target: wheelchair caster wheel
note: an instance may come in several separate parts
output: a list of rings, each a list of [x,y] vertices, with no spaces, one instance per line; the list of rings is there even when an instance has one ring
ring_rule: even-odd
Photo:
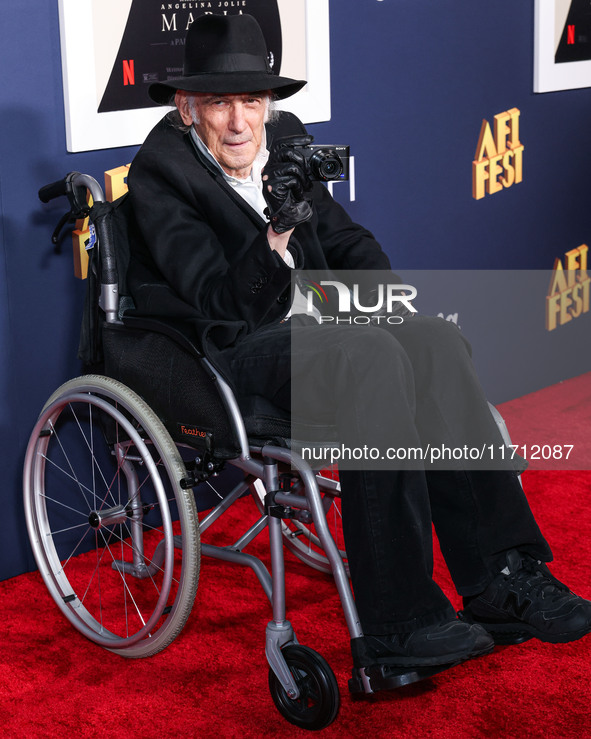
[[[294,678],[300,694],[296,699],[290,698],[272,670],[269,671],[269,686],[272,698],[278,710],[287,721],[303,729],[316,730],[323,729],[333,722],[338,712],[339,704],[339,690],[333,671],[325,660],[312,649],[298,645],[289,645],[282,650],[283,657]]]

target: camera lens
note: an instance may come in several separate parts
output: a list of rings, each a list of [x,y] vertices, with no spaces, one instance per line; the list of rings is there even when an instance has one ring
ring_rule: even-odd
[[[342,161],[335,151],[330,149],[322,150],[322,149],[313,153],[309,161],[310,168],[314,176],[321,180],[333,180],[339,178],[343,171]]]
[[[321,167],[321,171],[326,175],[333,176],[338,172],[339,166],[337,162],[331,160],[327,160],[329,161],[324,162]]]

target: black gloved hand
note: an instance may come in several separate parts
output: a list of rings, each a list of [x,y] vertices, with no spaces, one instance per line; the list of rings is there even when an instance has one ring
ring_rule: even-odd
[[[272,146],[268,162],[263,171],[263,194],[268,206],[267,211],[273,230],[277,233],[284,233],[299,224],[308,221],[312,215],[311,182],[306,172],[306,165],[304,157],[297,147],[309,145],[314,139],[310,136],[292,136],[279,139]]]

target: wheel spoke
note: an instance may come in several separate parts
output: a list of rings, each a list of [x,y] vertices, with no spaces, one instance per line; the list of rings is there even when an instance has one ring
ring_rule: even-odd
[[[88,507],[90,508],[89,502],[84,493],[85,486],[81,484],[76,475],[75,471],[67,453],[60,439],[60,437],[56,429],[51,420],[49,422],[52,433],[57,442],[70,469],[71,473],[70,477],[77,483]],[[61,469],[56,463],[55,466]],[[66,475],[65,470],[62,470]],[[92,491],[89,491],[92,495]]]
[[[67,477],[75,482],[78,486],[82,494],[87,505],[89,510],[92,510],[88,500],[84,494],[85,489],[89,494],[93,495],[93,491],[89,488],[81,483],[78,479],[72,469],[72,474],[68,473],[64,468],[59,465],[53,460],[42,454],[41,456],[45,461],[50,463],[52,466],[60,471]]]
[[[100,565],[106,550],[103,546],[102,551],[99,557],[99,550],[98,537],[99,532],[95,531],[95,547],[97,558],[97,563],[92,573],[84,594],[80,600],[83,604],[85,601],[95,576],[97,576],[99,596],[99,612],[101,612],[101,626],[102,624],[102,614],[101,610],[102,606],[102,601],[100,585]]]
[[[220,500],[224,499],[223,498],[223,497],[218,491],[209,481],[210,480],[206,480],[206,485],[208,485],[210,487]]]
[[[54,530],[51,532],[53,536],[70,531],[83,527],[88,527],[88,523],[86,522],[84,523],[77,524],[57,530]]]
[[[84,533],[70,554],[57,572],[57,574],[62,574],[70,561],[74,555],[81,545],[86,536],[90,530],[90,526]],[[47,538],[54,534],[49,530],[46,534]]]
[[[74,512],[82,516],[86,519],[87,524],[88,514],[80,511],[59,501],[52,497],[48,496],[43,493],[39,493],[39,497],[49,501],[66,509]]]
[[[105,545],[112,559],[113,569],[120,575],[123,585],[124,591],[130,599],[143,626],[147,625],[140,610],[127,584],[125,577],[125,571],[119,567],[118,562],[114,556],[109,545],[105,539]]]
[[[122,546],[124,545],[131,549],[133,553],[139,553],[139,549],[134,546],[135,545],[129,543],[124,537],[119,537],[113,532],[114,537],[121,541]],[[145,563],[147,562],[148,564],[156,569],[163,574],[166,573],[164,569],[156,564],[153,559],[147,558],[144,553],[143,558]],[[172,581],[179,585],[179,580],[173,576]],[[162,533],[159,528],[153,528],[154,532],[155,531]],[[160,592],[155,582],[154,586],[158,592]],[[149,527],[147,528],[152,528],[145,524],[143,525]],[[123,555],[121,559],[124,559]]]
[[[104,629],[103,617],[102,598],[100,570],[100,563],[104,555],[105,548],[99,556],[98,535],[98,530],[95,534],[95,549],[97,556],[97,564],[95,571],[97,574],[98,591],[99,611],[99,622],[101,625],[101,629]],[[94,577],[94,573],[86,589],[84,598],[85,598]]]
[[[89,407],[89,423],[90,427],[91,443],[89,443],[88,439],[83,429],[77,414],[70,404],[72,414],[88,450],[90,452],[91,462],[91,466],[93,481],[93,486],[94,508],[96,511],[96,500],[97,496],[95,482],[95,470],[98,470],[103,483],[107,489],[107,492],[105,498],[110,494],[110,488],[108,485],[95,454],[94,447],[94,425],[92,421],[93,417],[93,408],[91,404]],[[115,499],[111,495],[113,504],[117,505]]]
[[[88,375],[69,382],[53,394],[40,415],[28,447],[25,461],[24,494],[31,543],[39,568],[59,609],[80,632],[101,646],[130,657],[146,656],[162,650],[179,632],[188,617],[195,594],[199,568],[199,540],[198,519],[192,493],[181,488],[180,482],[187,474],[179,452],[157,415],[132,391],[110,378]]]

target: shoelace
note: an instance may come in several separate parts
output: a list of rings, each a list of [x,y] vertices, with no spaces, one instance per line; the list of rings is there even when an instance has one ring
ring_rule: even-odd
[[[533,596],[540,595],[542,599],[548,599],[555,603],[562,598],[565,593],[570,593],[569,589],[544,568],[541,562],[531,559],[522,559],[520,567],[512,573],[507,573],[508,568],[502,571],[509,580],[512,585],[516,586],[519,590],[528,592]]]

